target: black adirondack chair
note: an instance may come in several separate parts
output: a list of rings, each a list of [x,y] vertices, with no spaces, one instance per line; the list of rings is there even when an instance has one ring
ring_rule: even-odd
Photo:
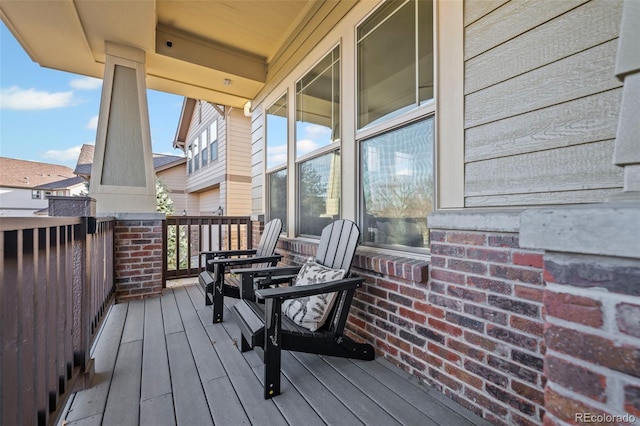
[[[335,281],[299,286],[291,286],[267,288],[282,277],[290,279],[294,278],[300,267],[284,267],[234,271],[258,281],[260,289],[255,290],[256,299],[241,299],[232,308],[242,334],[240,348],[243,352],[255,348],[265,361],[264,378],[264,398],[267,399],[280,394],[280,381],[281,351],[286,350],[366,360],[373,360],[375,355],[372,345],[355,342],[343,333],[355,289],[362,285],[363,278],[351,276]],[[353,222],[346,220],[337,220],[323,229],[315,261],[320,264],[333,269],[344,269],[348,273],[358,244],[359,230]],[[337,292],[334,305],[324,326],[314,332],[297,324],[281,313],[284,300]],[[243,280],[244,284],[249,285],[250,280]]]
[[[259,267],[275,266],[282,256],[275,254],[276,245],[282,229],[282,221],[278,219],[273,219],[265,225],[258,247],[250,250],[209,251],[200,253],[206,256],[206,270],[200,273],[199,280],[205,291],[205,305],[213,305],[213,323],[223,322],[224,295],[235,298],[253,298],[253,287],[247,286],[243,295],[238,277],[228,275],[231,267],[244,266]]]

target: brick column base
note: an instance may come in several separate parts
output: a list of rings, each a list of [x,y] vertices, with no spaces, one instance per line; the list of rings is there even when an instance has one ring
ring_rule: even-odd
[[[116,303],[162,294],[163,282],[163,228],[164,214],[148,213],[150,214],[118,214],[114,237],[115,263]]]

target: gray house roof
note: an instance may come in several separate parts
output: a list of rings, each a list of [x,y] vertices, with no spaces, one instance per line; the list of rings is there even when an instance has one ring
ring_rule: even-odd
[[[74,172],[76,175],[84,177],[88,179],[90,177],[94,153],[95,145],[83,144]],[[161,154],[153,154],[154,167],[155,173],[180,164],[186,162],[186,157]]]
[[[49,190],[58,190],[67,188],[72,187],[85,182],[84,178],[80,176],[75,176],[77,177],[68,178],[53,182],[38,186],[34,189]]]
[[[53,164],[2,157],[0,157],[0,186],[4,187],[23,188],[41,188],[45,185],[53,184],[59,190],[66,186],[57,186],[59,182],[71,178],[75,178],[74,173],[69,167]]]

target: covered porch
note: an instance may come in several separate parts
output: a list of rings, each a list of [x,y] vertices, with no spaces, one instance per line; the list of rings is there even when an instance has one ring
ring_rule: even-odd
[[[421,384],[416,379],[383,359],[367,362],[289,352],[283,353],[283,394],[271,400],[262,399],[262,362],[255,352],[240,353],[235,343],[240,333],[229,314],[223,324],[211,324],[211,307],[203,305],[204,295],[195,278],[169,281],[161,296],[115,304],[110,309],[92,351],[95,362],[95,376],[91,387],[72,395],[60,421],[67,425],[155,425],[186,424],[199,425],[216,424],[227,425],[248,424],[411,425],[468,425],[489,423],[434,390]],[[235,299],[227,299],[226,303],[234,303]]]

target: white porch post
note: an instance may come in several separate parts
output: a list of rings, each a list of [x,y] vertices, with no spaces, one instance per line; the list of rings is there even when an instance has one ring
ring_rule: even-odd
[[[97,215],[114,215],[118,213],[150,213],[156,211],[155,190],[155,179],[152,154],[145,80],[145,52],[135,48],[107,42],[103,85],[89,195],[97,200]]]

